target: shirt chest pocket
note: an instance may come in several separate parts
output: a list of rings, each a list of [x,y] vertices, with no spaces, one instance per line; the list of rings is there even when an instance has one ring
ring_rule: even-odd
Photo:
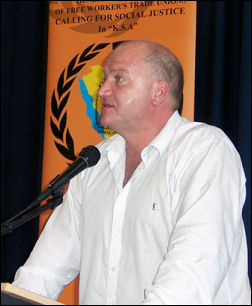
[[[169,196],[167,197],[166,193],[163,189],[161,195],[156,188],[154,193],[149,190],[143,191],[139,190],[135,196],[129,195],[125,212],[124,229],[124,238],[123,240],[125,245],[132,245],[132,249],[138,248],[147,254],[149,254],[150,248],[158,250],[159,254],[165,254],[169,243],[170,236],[172,229],[172,219],[170,215],[170,209]]]
[[[142,187],[135,188],[129,193],[127,201],[127,205],[125,215],[125,221],[130,223],[132,227],[137,228],[141,227],[145,229],[151,229],[158,232],[166,230],[172,226],[171,221],[171,197],[168,192],[167,184],[164,179],[158,182],[154,181],[149,184],[142,184]]]

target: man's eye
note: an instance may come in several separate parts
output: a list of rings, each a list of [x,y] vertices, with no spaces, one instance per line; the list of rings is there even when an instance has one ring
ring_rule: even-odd
[[[122,82],[124,80],[121,76],[117,75],[119,76],[115,76],[115,81],[118,82]]]

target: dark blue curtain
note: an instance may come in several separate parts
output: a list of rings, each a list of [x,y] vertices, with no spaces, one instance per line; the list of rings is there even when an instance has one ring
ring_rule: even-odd
[[[45,100],[48,12],[48,1],[1,1],[1,146],[1,223],[25,208],[41,192],[41,183]],[[215,125],[223,129],[233,142],[241,156],[247,178],[247,198],[244,210],[244,217],[248,239],[250,263],[251,237],[251,172],[250,168],[251,142],[251,96],[250,92],[251,72],[250,68],[251,50],[251,34],[250,30],[251,6],[250,1],[197,1],[196,72],[195,103],[195,120]],[[9,234],[1,238],[1,282],[11,282],[18,267],[26,260],[38,237],[38,217]]]
[[[46,67],[48,19],[48,1],[1,1],[1,223],[24,209],[40,192],[41,184],[44,124]],[[38,238],[38,217],[15,230],[11,233],[1,238],[1,282],[12,282],[17,267],[24,263]]]
[[[250,274],[251,248],[251,1],[198,1],[197,6],[197,29],[196,52],[195,107],[195,120],[205,122],[219,127],[227,134],[234,144],[241,156],[247,180],[247,196],[243,214],[246,230],[249,249],[249,272]]]

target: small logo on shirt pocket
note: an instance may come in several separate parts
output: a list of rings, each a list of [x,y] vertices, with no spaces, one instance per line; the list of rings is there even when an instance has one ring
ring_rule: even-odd
[[[153,202],[152,205],[152,211],[156,211],[158,207],[158,204],[155,202]]]

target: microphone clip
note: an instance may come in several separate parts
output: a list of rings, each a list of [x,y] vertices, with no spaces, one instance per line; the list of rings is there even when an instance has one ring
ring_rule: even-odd
[[[25,209],[15,217],[8,220],[2,224],[1,225],[1,237],[11,232],[18,227],[24,224],[38,216],[45,211],[49,209],[53,209],[55,208],[63,202],[63,199],[64,189],[54,193],[52,198],[49,198],[45,204],[41,206],[39,205],[30,209],[30,210]]]

